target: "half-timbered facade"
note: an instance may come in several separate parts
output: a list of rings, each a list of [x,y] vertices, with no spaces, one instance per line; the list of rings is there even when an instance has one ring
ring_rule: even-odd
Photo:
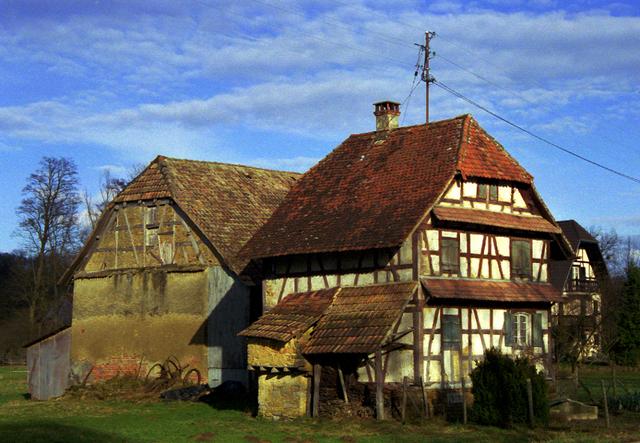
[[[146,373],[147,368],[170,357],[177,358],[180,363],[199,370],[204,380],[214,387],[226,380],[246,381],[246,342],[236,335],[261,313],[261,297],[243,272],[248,262],[237,255],[244,244],[284,198],[297,174],[229,164],[175,159],[159,156],[111,202],[76,260],[65,277],[73,286],[73,316],[71,330],[71,370],[77,380],[100,380],[127,373]]]
[[[453,119],[405,128],[381,125],[376,132],[353,135],[297,181],[285,200],[245,247],[243,252],[262,267],[265,314],[241,334],[249,338],[249,361],[259,380],[261,415],[295,415],[318,412],[323,369],[337,372],[343,397],[347,397],[350,383],[376,383],[377,413],[382,415],[385,384],[402,382],[405,377],[434,389],[458,388],[486,349],[495,346],[512,355],[526,354],[534,359],[542,371],[549,371],[550,344],[550,306],[561,297],[549,282],[549,259],[571,257],[572,251],[533,185],[532,177],[468,115]],[[325,291],[326,308],[286,335],[291,319],[304,314],[304,298],[317,296],[318,291]],[[388,123],[398,116],[397,104],[387,102],[376,106],[376,118],[388,110]],[[268,397],[285,398],[296,394],[295,407],[274,408]],[[273,360],[273,353],[297,351],[295,365]],[[281,314],[282,305],[289,306],[286,317]]]
[[[574,219],[557,222],[576,253],[574,259],[555,261],[551,263],[551,281],[558,290],[562,292],[563,300],[552,307],[552,319],[558,338],[557,357],[562,358],[564,353],[569,351],[568,347],[580,353],[579,358],[596,356],[600,350],[603,291],[608,281],[608,272],[597,240]]]

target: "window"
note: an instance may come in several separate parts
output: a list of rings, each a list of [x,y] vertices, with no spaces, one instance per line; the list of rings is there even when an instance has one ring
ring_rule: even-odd
[[[493,202],[497,202],[498,200],[498,186],[496,185],[490,185],[489,188],[489,201]]]
[[[443,315],[442,320],[442,342],[443,350],[461,350],[461,326],[460,317],[456,315]]]
[[[512,277],[518,278],[531,279],[531,248],[529,240],[511,240],[511,271]]]
[[[441,243],[441,273],[458,274],[459,272],[459,242],[458,238],[443,237]]]
[[[479,199],[486,199],[487,197],[487,185],[485,184],[478,184],[478,188],[477,197]]]
[[[505,332],[507,345],[515,347],[523,347],[527,346],[544,347],[543,340],[542,313],[529,314],[524,312],[512,313],[507,312],[505,315]]]
[[[158,244],[158,229],[159,227],[157,217],[157,206],[145,207],[144,217],[144,221],[145,241],[146,246],[153,246]]]
[[[157,227],[158,223],[157,216],[157,207],[153,206],[149,207],[145,207],[145,226],[146,226],[153,225],[149,227]]]
[[[498,202],[498,186],[496,185],[478,184],[477,198],[483,200],[487,200],[487,196],[489,201],[494,202]]]
[[[528,336],[529,326],[529,315],[524,313],[518,313],[514,315],[514,337],[513,344],[523,346],[529,344]]]

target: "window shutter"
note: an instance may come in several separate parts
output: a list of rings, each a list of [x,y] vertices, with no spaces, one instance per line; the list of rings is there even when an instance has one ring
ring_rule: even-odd
[[[513,346],[514,342],[513,326],[514,320],[513,314],[509,312],[505,312],[504,320],[505,342],[506,346]]]
[[[461,342],[461,329],[460,318],[456,315],[443,315],[442,334],[442,342],[444,350],[448,350],[452,349],[459,350]]]
[[[543,347],[542,321],[542,313],[535,313],[532,317],[533,324],[532,325],[532,343],[534,347]]]

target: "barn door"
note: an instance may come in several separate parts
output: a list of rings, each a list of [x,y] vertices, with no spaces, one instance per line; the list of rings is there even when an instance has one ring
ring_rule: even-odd
[[[442,318],[442,346],[443,368],[443,379],[444,387],[452,387],[457,383],[459,383],[461,371],[460,365],[461,359],[461,344],[462,340],[461,323],[461,319],[459,315],[452,315],[444,314]]]

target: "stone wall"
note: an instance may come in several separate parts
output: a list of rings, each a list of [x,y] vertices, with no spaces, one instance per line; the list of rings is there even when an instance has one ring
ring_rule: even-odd
[[[269,418],[292,418],[304,416],[306,415],[310,378],[304,374],[261,374],[258,379],[258,398],[259,406],[258,415]]]

